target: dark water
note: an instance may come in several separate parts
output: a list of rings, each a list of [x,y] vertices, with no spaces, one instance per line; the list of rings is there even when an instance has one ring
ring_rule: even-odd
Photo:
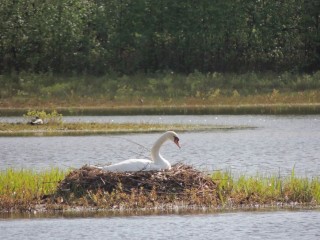
[[[136,122],[214,124],[233,126],[252,126],[257,128],[236,130],[184,133],[180,133],[181,144],[182,148],[178,149],[173,143],[166,143],[161,150],[162,155],[172,163],[182,162],[209,171],[220,169],[225,170],[230,170],[235,173],[255,174],[258,172],[264,174],[278,174],[285,175],[290,174],[293,169],[298,176],[320,176],[320,115],[296,116],[247,116],[135,116],[81,117],[65,117],[63,121],[72,122],[77,121],[100,122]],[[26,168],[39,169],[54,167],[66,168],[71,167],[80,167],[85,164],[101,164],[112,163],[131,158],[149,158],[149,149],[160,134],[154,133],[150,134],[130,134],[118,135],[43,137],[0,137],[0,169],[12,168]],[[0,118],[0,121],[21,121],[21,118]]]
[[[53,239],[93,239],[97,240],[102,239],[182,239],[186,240],[193,239],[262,239],[266,240],[271,239],[291,240],[300,239],[312,240],[320,239],[320,211],[272,211],[270,212],[243,212],[225,213],[188,215],[165,215],[118,217],[111,217],[67,218],[63,217],[57,218],[40,218],[34,217],[27,219],[0,219],[0,238],[8,240],[19,239],[44,239],[48,240]]]

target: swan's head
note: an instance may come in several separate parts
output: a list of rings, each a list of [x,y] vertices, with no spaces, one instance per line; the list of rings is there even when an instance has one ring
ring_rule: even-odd
[[[179,148],[181,148],[179,142],[179,138],[177,134],[173,131],[169,131],[167,132],[166,133],[166,134],[169,140],[173,141]]]

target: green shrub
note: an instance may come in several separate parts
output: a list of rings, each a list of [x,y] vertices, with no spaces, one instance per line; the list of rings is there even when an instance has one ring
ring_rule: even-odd
[[[70,95],[72,88],[72,84],[71,82],[67,82],[65,83],[57,83],[50,86],[44,87],[40,89],[41,93],[43,96],[52,97],[65,97]]]
[[[37,117],[41,118],[46,124],[61,124],[62,122],[62,114],[59,113],[55,110],[54,109],[51,113],[47,113],[43,110],[41,111],[35,110],[30,110],[25,114],[23,116],[29,123],[33,118]]]

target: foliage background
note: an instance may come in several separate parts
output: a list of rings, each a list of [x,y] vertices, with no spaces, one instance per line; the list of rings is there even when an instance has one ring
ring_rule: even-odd
[[[171,71],[188,74],[197,70],[202,73],[213,72],[229,72],[240,73],[253,71],[296,72],[312,72],[320,69],[320,2],[316,0],[292,0],[278,1],[254,0],[136,0],[1,0],[0,5],[0,73],[25,72],[42,73],[51,72],[55,74],[80,74],[101,75],[113,72],[127,74],[142,72]]]

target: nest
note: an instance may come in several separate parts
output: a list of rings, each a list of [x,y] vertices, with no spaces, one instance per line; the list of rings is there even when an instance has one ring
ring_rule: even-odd
[[[197,170],[190,166],[181,164],[174,164],[170,170],[160,171],[149,171],[129,172],[119,173],[107,172],[93,167],[85,166],[79,169],[75,170],[68,174],[64,180],[60,182],[58,189],[63,192],[82,192],[102,190],[110,193],[116,190],[120,190],[126,193],[131,193],[134,191],[142,191],[146,193],[153,190],[159,195],[174,193],[177,194],[185,192],[186,190],[207,191],[214,191],[216,188],[216,184],[207,176],[204,173]]]

